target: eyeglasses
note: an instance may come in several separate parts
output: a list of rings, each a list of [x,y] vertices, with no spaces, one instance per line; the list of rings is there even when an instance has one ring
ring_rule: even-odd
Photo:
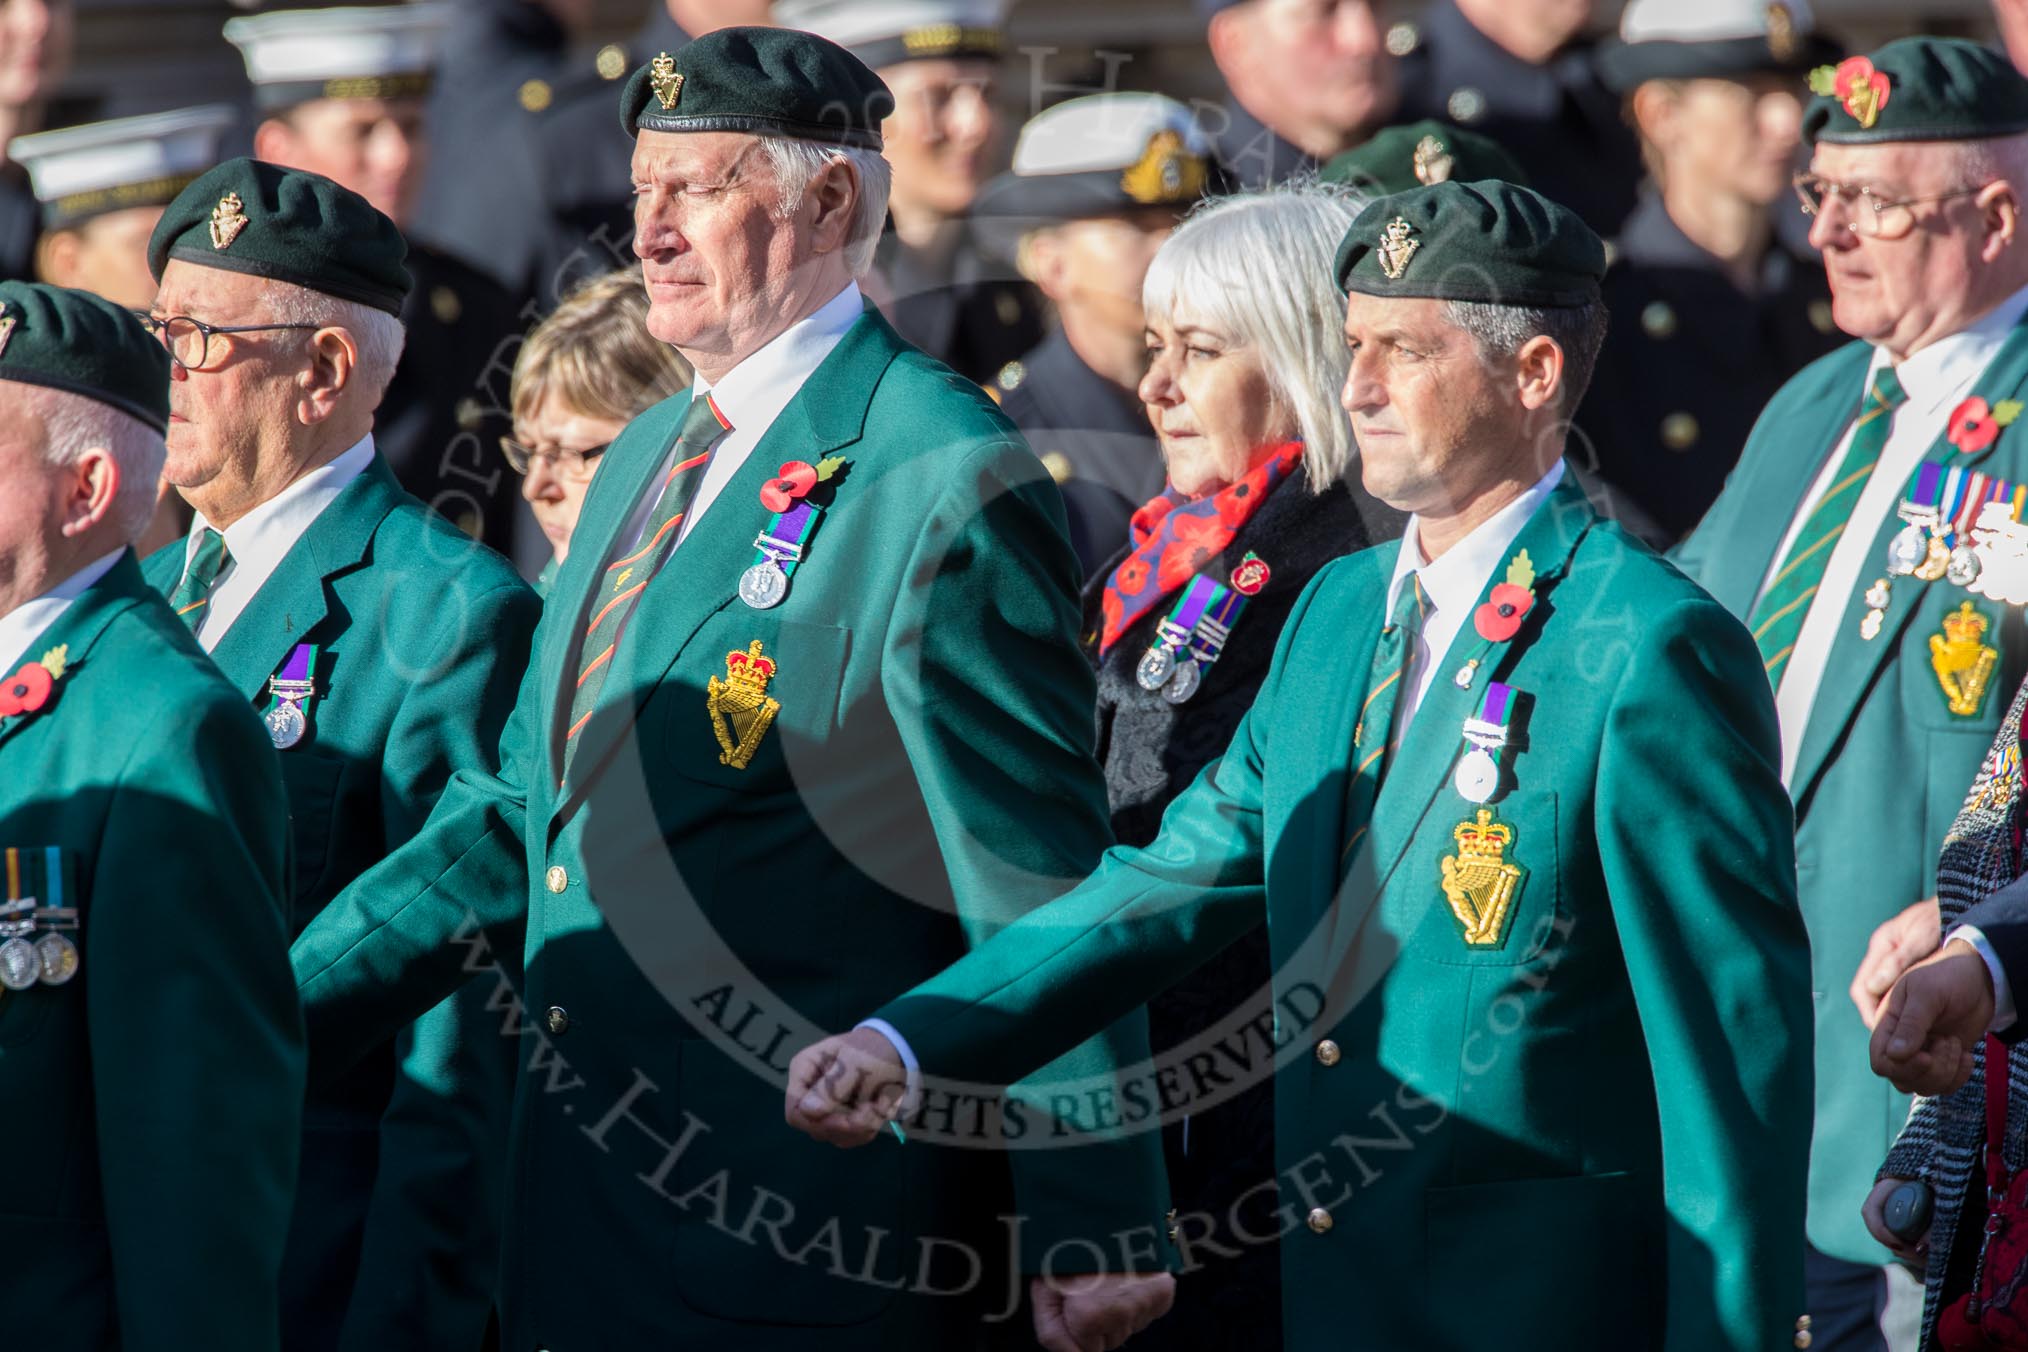
[[[144,328],[167,348],[174,364],[187,372],[204,370],[210,365],[213,337],[258,332],[292,330],[314,330],[325,326],[309,323],[267,324],[227,326],[210,325],[183,315],[159,317],[145,311],[132,311]]]
[[[499,441],[502,451],[516,473],[526,475],[534,463],[540,461],[553,473],[565,479],[582,481],[588,479],[596,469],[596,461],[610,446],[610,442],[581,449],[536,450],[507,436],[502,436]]]
[[[1964,188],[1941,194],[1890,201],[1882,200],[1869,188],[1836,183],[1813,174],[1799,173],[1794,176],[1793,183],[1804,214],[1814,216],[1821,212],[1827,199],[1834,199],[1844,209],[1851,229],[1865,237],[1887,240],[1899,239],[1911,231],[1915,223],[1913,207],[1972,196],[1982,191],[1985,185]]]

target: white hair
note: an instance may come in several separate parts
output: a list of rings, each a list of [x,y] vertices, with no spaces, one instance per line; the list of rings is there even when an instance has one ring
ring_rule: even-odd
[[[107,517],[123,543],[134,544],[147,528],[155,512],[166,451],[164,435],[132,415],[89,396],[52,388],[16,385],[30,413],[40,418],[42,447],[46,462],[56,468],[75,467],[90,450],[104,450],[119,467],[120,483]]]
[[[1955,157],[1958,180],[1952,187],[1974,187],[2005,178],[2015,189],[2017,194],[2028,194],[2028,133],[2009,136],[1959,141],[1939,147],[1947,156]]]
[[[1181,310],[1258,349],[1276,410],[1293,418],[1304,446],[1303,461],[1311,491],[1320,492],[1349,475],[1356,446],[1339,399],[1351,362],[1342,335],[1345,301],[1335,288],[1333,264],[1339,244],[1366,200],[1350,188],[1307,181],[1208,201],[1193,211],[1155,254],[1143,285],[1145,314],[1174,320]]]
[[[881,153],[869,149],[822,144],[796,138],[761,135],[759,142],[771,165],[780,194],[778,214],[785,219],[800,211],[811,182],[831,163],[844,162],[852,168],[858,191],[854,218],[845,244],[845,259],[854,278],[862,277],[871,270],[878,242],[884,228],[893,170]]]
[[[294,284],[274,283],[264,290],[271,320],[278,323],[303,323],[346,330],[359,351],[351,382],[370,395],[376,407],[392,377],[405,345],[405,328],[399,317],[379,309]]]

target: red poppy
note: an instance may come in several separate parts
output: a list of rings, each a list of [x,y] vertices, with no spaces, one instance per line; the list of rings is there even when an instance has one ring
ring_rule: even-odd
[[[0,687],[0,718],[35,712],[43,707],[53,687],[53,678],[48,669],[39,662],[32,661],[27,663]]]
[[[1117,570],[1115,576],[1115,589],[1121,593],[1132,594],[1140,592],[1146,584],[1149,573],[1149,563],[1143,558],[1135,556],[1127,559]]]
[[[2000,427],[1985,399],[1974,396],[1967,398],[1954,408],[1950,416],[1947,440],[1965,454],[1976,454],[1985,450],[1998,438]]]
[[[1860,123],[1862,128],[1871,128],[1889,99],[1890,87],[1888,77],[1876,69],[1866,56],[1854,56],[1838,64],[1834,76],[1834,90],[1847,113]]]
[[[1241,594],[1250,597],[1259,593],[1266,584],[1270,576],[1269,566],[1262,560],[1249,553],[1235,569],[1230,578],[1232,588]]]
[[[1491,642],[1501,642],[1512,639],[1536,600],[1531,590],[1509,583],[1500,583],[1493,587],[1488,602],[1478,608],[1474,617],[1475,629],[1481,638]]]
[[[761,502],[770,512],[781,513],[789,511],[794,501],[805,498],[818,481],[817,469],[806,462],[792,461],[781,466],[778,477],[764,485],[760,493]]]
[[[1122,628],[1123,608],[1121,600],[1113,588],[1107,587],[1101,593],[1102,633],[1108,646]]]
[[[1137,548],[1152,535],[1177,504],[1176,500],[1166,492],[1135,510],[1130,519],[1130,528],[1132,543]]]

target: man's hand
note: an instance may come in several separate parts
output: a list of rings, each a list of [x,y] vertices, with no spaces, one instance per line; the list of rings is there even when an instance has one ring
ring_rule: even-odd
[[[1975,948],[1962,940],[1954,940],[1902,976],[1889,993],[1874,1028],[1870,1049],[1871,1068],[1904,1092],[1933,1096],[1956,1091],[1970,1078],[1974,1048],[1992,1025],[1995,1000],[1990,972]]]
[[[897,1113],[907,1089],[906,1069],[891,1042],[874,1029],[859,1029],[831,1037],[800,1052],[791,1063],[785,1105],[786,1122],[816,1139],[847,1149],[872,1142]]]
[[[1174,1278],[1166,1272],[1150,1274],[1100,1274],[1055,1278],[1036,1277],[1030,1281],[1036,1339],[1047,1352],[1112,1352],[1172,1307],[1175,1290]]]
[[[1916,963],[1932,954],[1941,943],[1940,908],[1935,897],[1914,904],[1876,928],[1850,987],[1850,995],[1868,1029],[1875,1025],[1884,999],[1895,982]]]
[[[1893,1252],[1897,1258],[1920,1273],[1926,1265],[1928,1241],[1924,1238],[1911,1243],[1902,1239],[1886,1227],[1884,1210],[1886,1201],[1894,1190],[1910,1180],[1886,1176],[1878,1182],[1862,1206],[1862,1216],[1869,1231],[1875,1239]]]

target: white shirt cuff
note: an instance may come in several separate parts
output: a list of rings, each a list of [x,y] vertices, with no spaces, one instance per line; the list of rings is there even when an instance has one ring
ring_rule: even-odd
[[[905,1067],[907,1079],[906,1092],[897,1118],[905,1118],[913,1113],[920,1100],[921,1074],[917,1058],[901,1033],[885,1020],[870,1018],[857,1024],[855,1028],[869,1029],[878,1033],[890,1043]]]
[[[2016,1022],[2017,1013],[2013,996],[2003,967],[1985,935],[1977,926],[1960,924],[1945,936],[1945,942],[1962,939],[1977,952],[1989,971],[1994,995],[1994,1015],[1992,1025],[1988,1031],[1996,1034],[2006,1031]]]

